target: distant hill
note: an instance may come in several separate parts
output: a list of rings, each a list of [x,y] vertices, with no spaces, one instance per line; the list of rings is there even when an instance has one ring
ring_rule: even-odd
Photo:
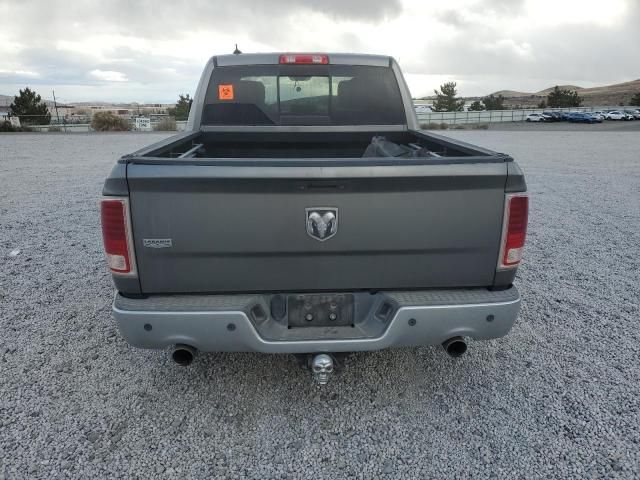
[[[10,106],[14,99],[14,95],[4,95],[0,94],[0,107],[6,107]],[[44,101],[48,107],[52,107],[55,105],[54,104],[53,100],[44,99]],[[59,102],[58,103],[58,107],[64,107],[65,105]]]
[[[57,107],[78,107],[82,108],[91,107],[119,108],[130,109],[134,109],[138,107],[143,108],[147,107],[158,108],[173,106],[175,105],[172,103],[147,103],[149,104],[133,102],[108,102],[104,101],[82,102],[76,102],[62,103],[58,100]],[[0,94],[0,107],[9,107],[14,100],[14,96],[10,95],[4,95]],[[44,101],[48,107],[53,108],[54,104],[53,100],[44,99]]]
[[[574,85],[558,85],[559,88],[562,89],[574,91],[578,91],[580,93],[586,89],[582,87]],[[535,93],[535,95],[543,96],[547,96],[550,92],[554,90],[555,86],[551,87],[549,87],[545,89]],[[601,88],[605,88],[607,87],[603,87]]]
[[[559,85],[560,89],[565,89],[577,91],[580,96],[584,99],[583,106],[615,106],[622,103],[627,105],[633,95],[640,92],[640,79],[631,81],[617,84],[595,87],[585,88],[574,85]],[[541,101],[546,99],[547,95],[553,90],[555,85],[535,93],[521,92],[509,90],[501,90],[492,94],[505,96],[505,105],[511,107],[519,105],[525,107],[538,105]]]
[[[529,93],[510,90],[501,90],[496,92],[492,93],[492,95],[497,96],[501,95],[506,98],[518,97],[522,97],[532,95]]]
[[[560,88],[578,91],[579,95],[584,99],[583,106],[616,106],[621,103],[628,104],[632,96],[640,92],[640,79],[617,84],[586,88],[574,85],[559,85]],[[538,92],[522,92],[511,90],[500,90],[492,94],[505,96],[505,105],[509,108],[518,106],[527,107],[536,106],[544,99],[555,86],[551,86]],[[97,101],[95,102],[79,102],[69,104],[81,107],[92,105],[104,105],[128,107],[138,106],[136,103],[111,103]],[[8,107],[13,101],[13,95],[0,95],[0,107]],[[481,99],[483,97],[464,97],[468,102]],[[47,105],[53,108],[53,101],[45,99]],[[422,97],[426,100],[434,100],[435,96]],[[64,105],[58,103],[59,107]]]
[[[503,90],[492,93],[496,96],[501,95],[506,98],[522,97],[539,96],[546,96],[556,87],[554,86],[534,93],[530,92],[524,92],[509,90]],[[580,92],[586,89],[582,87],[571,85],[557,85],[562,89],[575,90]]]
[[[12,103],[14,98],[13,96],[1,95],[0,96],[0,107],[4,106],[8,106]]]

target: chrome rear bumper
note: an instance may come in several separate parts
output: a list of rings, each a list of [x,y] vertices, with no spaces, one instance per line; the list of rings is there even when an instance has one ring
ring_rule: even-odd
[[[437,345],[454,336],[464,336],[479,340],[501,337],[508,333],[515,321],[520,308],[520,295],[514,286],[506,290],[494,292],[483,289],[438,290],[376,293],[376,303],[388,301],[394,305],[393,316],[381,321],[373,312],[353,327],[309,327],[291,328],[267,316],[258,323],[251,312],[256,305],[262,305],[265,312],[269,312],[267,295],[163,295],[140,299],[129,299],[117,294],[113,304],[113,313],[122,334],[131,345],[144,348],[162,348],[174,344],[188,344],[202,351],[252,351],[270,353],[292,353],[337,352],[374,350],[397,346]]]

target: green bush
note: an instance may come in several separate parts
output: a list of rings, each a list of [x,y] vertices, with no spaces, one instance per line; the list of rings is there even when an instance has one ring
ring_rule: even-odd
[[[440,123],[430,122],[432,123],[425,123],[420,125],[421,129],[430,130],[441,130],[448,129],[449,125],[448,124],[444,122]]]
[[[467,124],[459,124],[453,125],[449,128],[459,130],[469,130],[488,129],[489,127],[490,126],[486,123],[471,123]]]
[[[176,121],[173,117],[164,117],[152,128],[156,131],[177,131]]]
[[[1,122],[0,123],[0,132],[13,132],[20,131],[20,129],[16,127],[15,127],[8,121],[3,121]]]
[[[91,122],[91,126],[93,130],[102,132],[107,131],[130,131],[130,126],[128,121],[110,112],[98,112],[93,115]]]
[[[25,126],[18,127],[14,126],[8,121],[3,121],[1,122],[0,123],[0,132],[30,132],[33,130],[29,127]]]
[[[425,123],[420,125],[421,129],[430,130],[441,130],[452,129],[456,130],[477,129],[486,129],[490,128],[488,123],[461,124],[454,124],[450,125],[444,122],[440,123],[435,123]]]

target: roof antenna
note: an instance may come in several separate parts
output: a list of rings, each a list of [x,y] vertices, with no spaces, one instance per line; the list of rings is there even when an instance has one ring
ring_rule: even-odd
[[[237,44],[235,44],[235,50],[233,52],[234,55],[238,55],[243,53],[238,49],[238,48]]]

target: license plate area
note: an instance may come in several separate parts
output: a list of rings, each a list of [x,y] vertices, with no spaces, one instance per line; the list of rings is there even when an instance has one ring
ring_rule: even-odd
[[[354,298],[352,294],[300,294],[288,296],[288,324],[289,328],[295,327],[322,326],[352,326],[354,322]]]

